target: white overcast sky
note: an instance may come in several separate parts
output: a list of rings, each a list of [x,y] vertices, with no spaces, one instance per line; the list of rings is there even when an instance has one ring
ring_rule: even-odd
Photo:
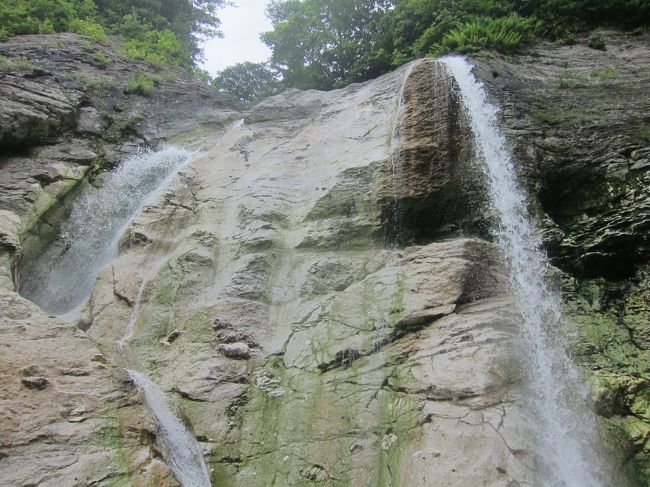
[[[245,61],[258,62],[268,60],[271,51],[259,39],[259,33],[271,30],[271,24],[266,18],[264,13],[267,0],[233,0],[234,6],[229,6],[219,11],[218,15],[221,21],[221,31],[225,34],[223,38],[207,40],[203,45],[205,58],[202,67],[212,75],[228,66]]]

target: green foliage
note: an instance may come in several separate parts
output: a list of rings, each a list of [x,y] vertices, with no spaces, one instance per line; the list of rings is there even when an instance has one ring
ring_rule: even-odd
[[[53,22],[49,19],[47,19],[39,23],[39,34],[48,34],[53,33],[55,32]]]
[[[445,36],[459,25],[474,20],[479,17],[501,18],[514,11],[514,4],[512,0],[396,0],[396,6],[390,24],[393,32],[391,38],[395,49],[401,53],[401,58],[409,60],[415,57],[426,55],[435,50]],[[400,56],[393,57],[393,65],[397,66]]]
[[[93,171],[97,174],[103,172],[108,171],[114,168],[115,164],[102,155],[99,155],[95,160],[93,166]]]
[[[607,68],[603,70],[596,70],[591,72],[590,75],[591,78],[601,82],[606,82],[618,79],[620,76],[619,72],[613,68]]]
[[[210,75],[207,71],[197,67],[195,67],[190,69],[190,74],[194,79],[206,84],[210,84],[212,81],[212,79]]]
[[[616,69],[612,68],[607,68],[603,70],[595,70],[588,74],[580,72],[574,69],[568,68],[560,71],[555,75],[553,80],[559,87],[568,89],[592,87],[596,86],[609,84],[613,81],[619,79],[620,75]]]
[[[636,138],[640,141],[646,144],[650,143],[650,125],[642,125],[644,126],[640,126],[633,130],[633,133],[635,137]]]
[[[3,0],[0,4],[0,41],[15,35],[61,32],[71,31],[88,37],[94,42],[105,43],[109,34],[117,34],[123,37],[128,44],[126,50],[133,57],[166,64],[176,64],[191,67],[200,54],[199,41],[204,37],[219,35],[217,10],[225,4],[224,0],[58,0]]]
[[[607,51],[605,39],[601,33],[594,33],[589,36],[587,44],[590,48],[603,51]]]
[[[161,31],[155,30],[148,31],[140,38],[129,39],[125,41],[126,52],[131,57],[137,59],[144,59],[159,64],[176,64],[188,66],[192,65],[192,60],[184,45],[174,32],[168,28]]]
[[[490,48],[506,53],[511,53],[523,44],[533,42],[540,28],[539,23],[535,18],[523,18],[514,12],[506,17],[498,18],[482,17],[463,23],[446,34],[439,45],[432,50],[433,55],[452,52],[468,53]]]
[[[594,121],[597,117],[597,114],[588,109],[572,108],[564,108],[560,107],[539,111],[534,113],[533,117],[536,122],[540,124],[553,125],[558,125],[569,122],[573,122],[586,123]]]
[[[102,53],[98,53],[94,55],[93,56],[93,60],[103,65],[108,65],[112,63],[112,59],[104,54]]]
[[[126,93],[134,93],[139,94],[143,96],[148,96],[152,94],[158,82],[153,78],[144,73],[140,73],[138,76],[131,79],[126,83],[125,90]]]
[[[118,84],[117,80],[111,76],[97,75],[89,76],[80,72],[70,72],[65,75],[83,84],[87,88],[95,92],[99,92],[106,89],[114,87]]]
[[[121,34],[124,38],[137,40],[143,43],[156,43],[156,39],[145,39],[145,33],[153,31],[162,32],[168,30],[174,33],[176,40],[182,43],[183,50],[183,59],[175,64],[189,64],[200,55],[199,43],[202,38],[219,35],[218,27],[220,23],[217,14],[217,10],[227,3],[223,0],[167,0],[163,1],[143,0],[94,0],[105,24],[111,27],[111,31]]]
[[[92,21],[80,19],[74,19],[70,21],[69,28],[71,31],[90,38],[92,40],[98,43],[104,43],[108,41],[108,36],[102,26]]]
[[[382,21],[390,5],[390,0],[327,0],[274,0],[269,5],[267,12],[275,30],[263,34],[262,39],[272,50],[271,64],[281,73],[287,85],[302,88],[315,88],[328,89],[375,76],[386,70],[385,62],[389,58],[383,53],[374,53],[375,49],[379,50],[383,28]]]
[[[9,58],[0,54],[0,71],[31,71],[39,66],[34,64],[23,58]]]
[[[482,49],[493,49],[508,53],[543,36],[565,44],[574,44],[578,34],[602,25],[614,25],[632,29],[650,25],[650,2],[646,0],[485,0],[273,0],[267,9],[274,29],[263,34],[262,39],[272,49],[271,66],[281,74],[286,87],[329,89],[375,77],[417,57],[448,52],[471,52]]]
[[[588,77],[574,69],[563,69],[555,75],[554,82],[561,88],[579,88],[586,87],[590,85],[590,81]]]
[[[516,10],[523,15],[534,15],[540,19],[546,28],[548,34],[554,34],[559,30],[569,28],[576,28],[582,30],[591,26],[615,26],[630,28],[646,25],[650,22],[650,2],[641,0],[518,0],[514,3]]]
[[[212,83],[219,91],[233,96],[242,101],[253,103],[258,101],[266,97],[279,93],[283,87],[278,78],[278,74],[265,63],[257,63],[245,62],[229,67],[218,73]]]

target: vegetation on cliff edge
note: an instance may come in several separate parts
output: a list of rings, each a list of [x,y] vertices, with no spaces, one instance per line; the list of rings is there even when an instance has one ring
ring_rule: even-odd
[[[268,65],[239,65],[224,72],[223,78],[257,79],[245,85],[238,85],[236,96],[251,101],[284,88],[317,89],[327,90],[374,78],[418,57],[455,52],[467,53],[487,48],[509,53],[543,38],[569,43],[574,42],[576,35],[598,27],[609,26],[628,29],[640,28],[650,23],[650,1],[645,0],[476,0],[272,0],[266,10],[274,28],[260,37],[273,51]],[[589,45],[597,49],[606,49],[605,45],[596,38]],[[217,79],[217,86],[228,92],[228,84]],[[263,89],[258,86],[267,81]]]
[[[225,4],[225,0],[195,0],[190,2],[186,0],[4,0],[0,5],[0,40],[23,34],[42,34],[58,32],[75,32],[86,36],[96,42],[106,42],[109,34],[119,35],[123,40],[126,54],[134,58],[144,59],[162,64],[173,64],[192,68],[200,54],[199,41],[202,37],[219,35],[217,10]]]

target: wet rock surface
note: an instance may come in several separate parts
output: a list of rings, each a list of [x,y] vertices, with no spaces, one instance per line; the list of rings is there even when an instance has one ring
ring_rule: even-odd
[[[102,355],[96,346],[86,335],[72,325],[46,315],[33,304],[10,291],[0,289],[0,391],[0,486],[31,485],[55,486],[112,485],[148,485],[152,478],[148,472],[153,469],[169,477],[169,468],[156,461],[152,440],[154,428],[143,407],[134,401],[133,389],[125,383],[123,374],[101,360]]]
[[[431,59],[413,64],[373,81],[330,92],[290,90],[249,109],[229,103],[187,80],[162,80],[151,98],[125,93],[121,83],[139,69],[118,58],[104,67],[87,55],[75,35],[22,37],[0,45],[4,56],[25,56],[46,74],[23,67],[8,74],[80,92],[70,125],[52,119],[35,147],[2,155],[0,242],[3,251],[2,342],[8,353],[0,375],[5,421],[1,422],[0,482],[9,485],[177,485],[164,459],[153,419],[119,365],[134,364],[165,391],[201,444],[215,485],[246,486],[289,485],[537,485],[539,475],[522,394],[524,378],[518,354],[522,324],[507,286],[507,269],[497,248],[486,237],[490,216],[483,206],[484,190],[452,82]],[[647,390],[648,292],[643,209],[646,194],[634,185],[645,177],[645,142],[634,142],[625,127],[647,124],[646,45],[638,39],[612,34],[608,47],[611,59],[582,46],[542,46],[526,56],[477,58],[479,72],[503,107],[503,123],[544,221],[549,250],[561,273],[570,318],[581,331],[575,347],[582,363],[594,372],[596,405],[619,449],[631,479],[643,479],[648,439]],[[46,240],[66,211],[52,208],[83,179],[92,183],[99,157],[113,163],[143,142],[155,145],[167,140],[205,149],[131,223],[120,240],[120,256],[99,275],[79,328],[47,316],[12,291],[11,261],[28,242],[25,231]],[[637,247],[632,270],[613,276],[602,272],[606,262],[622,262]],[[76,71],[107,85],[94,94],[86,79],[72,81],[58,70]],[[565,79],[573,66],[587,76],[592,92]],[[587,120],[579,113],[590,101],[603,117]],[[134,330],[121,351],[117,347],[135,310]],[[627,163],[607,155],[622,150]],[[639,205],[638,226],[630,216]],[[606,189],[615,180],[620,194]]]
[[[18,36],[0,44],[0,55],[6,60],[0,70],[0,166],[3,175],[0,187],[0,210],[4,214],[0,229],[0,285],[11,290],[11,265],[21,255],[23,247],[39,249],[56,235],[58,224],[66,215],[67,196],[75,191],[89,175],[96,175],[144,147],[155,147],[181,138],[187,146],[199,147],[205,130],[217,135],[238,117],[239,104],[190,79],[179,70],[163,70],[147,63],[119,58],[120,46],[111,42],[105,45],[93,45],[82,37],[71,34]],[[156,81],[156,88],[146,96],[128,92],[127,85],[141,73]],[[96,59],[111,59],[108,64]]]
[[[544,226],[546,245],[553,263],[561,269],[568,318],[578,331],[573,350],[595,381],[598,409],[610,418],[605,426],[618,441],[618,452],[633,485],[646,485],[650,478],[650,458],[648,454],[648,409],[646,399],[650,393],[650,352],[647,339],[650,329],[648,254],[650,215],[650,175],[648,168],[650,113],[650,53],[647,36],[635,36],[605,31],[607,51],[591,50],[583,38],[575,46],[544,46],[508,59],[497,56],[478,58],[478,74],[484,79],[502,107],[502,122],[520,165],[522,177],[526,178]]]
[[[215,147],[196,158],[160,197],[136,218],[129,231],[148,236],[147,244],[129,248],[102,273],[91,298],[89,335],[109,349],[123,331],[139,283],[146,279],[148,290],[128,350],[162,388],[170,392],[187,414],[197,436],[203,439],[215,483],[227,485],[300,485],[307,481],[331,485],[430,485],[444,475],[449,485],[526,483],[534,481],[534,459],[524,434],[527,426],[516,385],[522,380],[516,351],[520,322],[507,289],[501,256],[492,244],[476,238],[456,238],[420,245],[396,246],[384,240],[395,220],[386,217],[388,207],[405,201],[390,165],[395,150],[395,126],[404,122],[399,100],[402,85],[438,90],[441,98],[448,79],[428,63],[421,68],[405,68],[369,83],[327,93],[290,91],[261,103],[245,116],[245,125],[231,129]],[[420,200],[438,201],[429,166],[410,156],[409,179]],[[408,109],[408,124],[445,122],[446,111]],[[171,331],[183,333],[173,343],[160,343]],[[471,164],[458,156],[454,164]],[[128,299],[115,299],[115,289]],[[411,127],[410,143],[417,144]]]

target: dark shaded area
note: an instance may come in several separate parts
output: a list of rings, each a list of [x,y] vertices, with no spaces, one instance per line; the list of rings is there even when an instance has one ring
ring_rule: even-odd
[[[393,150],[389,168],[385,177],[385,192],[381,202],[381,217],[384,240],[388,246],[422,244],[443,238],[462,235],[488,237],[485,184],[480,165],[474,158],[472,137],[462,104],[456,92],[455,82],[450,78],[443,66],[435,61],[425,61],[415,65],[404,85],[401,110],[393,134]]]

